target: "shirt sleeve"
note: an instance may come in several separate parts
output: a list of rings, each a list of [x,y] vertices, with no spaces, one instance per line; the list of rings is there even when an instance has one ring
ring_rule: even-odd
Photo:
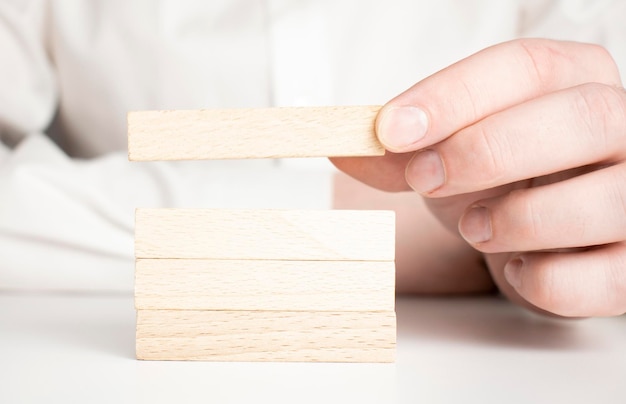
[[[46,51],[43,31],[45,10],[43,2],[27,0],[22,2],[10,0],[0,2],[0,48],[2,52],[2,63],[0,63],[0,139],[5,146],[12,146],[21,141],[27,134],[44,131],[53,119],[58,96],[53,69]],[[0,156],[6,155],[6,150]]]

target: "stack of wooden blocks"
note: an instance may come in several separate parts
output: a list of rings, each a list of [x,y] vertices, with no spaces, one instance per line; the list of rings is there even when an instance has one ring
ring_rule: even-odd
[[[136,353],[138,359],[159,360],[373,362],[392,362],[395,357],[396,325],[394,296],[395,284],[395,213],[388,211],[176,209],[137,209],[135,235],[136,268],[135,285],[135,303],[137,311]],[[255,157],[278,157],[312,155],[355,155],[349,152],[358,149],[357,155],[380,154],[380,146],[373,135],[373,107],[342,107],[351,109],[353,119],[347,118],[340,108],[327,108],[311,112],[306,109],[195,111],[146,112],[129,113],[129,155],[131,160],[140,161],[169,159]],[[260,153],[265,146],[229,141],[223,132],[236,132],[238,137],[275,141],[286,121],[290,130],[301,124],[308,128],[304,143],[290,146],[278,153]],[[347,143],[337,149],[337,142],[319,140],[321,129],[353,125],[358,124],[350,130],[359,136],[346,134]],[[222,135],[221,146],[201,150],[212,132]],[[269,140],[258,130],[269,118],[272,133]],[[304,125],[298,114],[318,117]],[[312,145],[323,149],[304,154],[301,150]],[[250,117],[260,112],[260,118],[251,124]],[[231,144],[227,152],[219,152],[224,144]],[[362,136],[364,121],[369,129]],[[170,149],[170,154],[163,155],[163,147]],[[246,135],[251,126],[257,130]]]

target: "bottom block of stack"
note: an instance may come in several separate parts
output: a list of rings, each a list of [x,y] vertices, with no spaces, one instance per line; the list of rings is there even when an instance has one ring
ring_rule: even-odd
[[[259,311],[166,310],[137,310],[136,354],[138,359],[151,360],[255,361],[334,362],[393,362],[395,358],[396,332],[396,319],[394,311],[368,312],[345,312]]]

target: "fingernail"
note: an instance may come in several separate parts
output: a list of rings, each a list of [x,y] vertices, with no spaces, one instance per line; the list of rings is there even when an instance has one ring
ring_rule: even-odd
[[[426,134],[428,127],[428,118],[426,114],[422,109],[411,106],[388,107],[383,111],[383,115],[380,120],[377,129],[378,137],[385,146],[393,150],[402,150],[422,139]]]
[[[408,184],[418,193],[427,194],[441,187],[445,182],[445,172],[442,160],[438,153],[433,150],[426,150],[418,152],[408,164],[406,170],[405,176]]]
[[[508,262],[504,269],[504,274],[507,281],[512,286],[517,289],[521,286],[521,275],[523,264],[523,260],[520,258],[516,258]]]
[[[473,207],[464,214],[460,220],[459,226],[459,230],[461,234],[468,242],[476,244],[485,242],[491,240],[492,236],[492,230],[490,214],[489,210],[487,208],[479,206]]]

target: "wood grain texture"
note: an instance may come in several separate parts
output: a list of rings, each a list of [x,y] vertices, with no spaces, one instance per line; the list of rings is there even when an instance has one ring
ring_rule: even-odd
[[[177,310],[138,310],[137,317],[136,354],[138,359],[151,360],[259,361],[392,362],[395,358],[396,330],[396,318],[394,312],[297,312],[257,311],[199,311]]]
[[[380,106],[334,106],[330,107],[302,107],[247,109],[146,111],[129,112],[128,117],[128,151],[130,161],[222,159],[345,156],[380,156],[386,152],[375,136],[375,119]]]
[[[135,282],[135,304],[137,309],[225,310],[330,311],[393,311],[395,306],[395,266],[393,261],[283,261],[261,260],[202,260],[172,259],[140,259],[136,261]]]
[[[393,261],[395,253],[395,215],[393,211],[290,210],[173,209],[137,209],[135,227],[135,253],[137,258],[186,258],[233,259],[304,260],[366,260]]]

